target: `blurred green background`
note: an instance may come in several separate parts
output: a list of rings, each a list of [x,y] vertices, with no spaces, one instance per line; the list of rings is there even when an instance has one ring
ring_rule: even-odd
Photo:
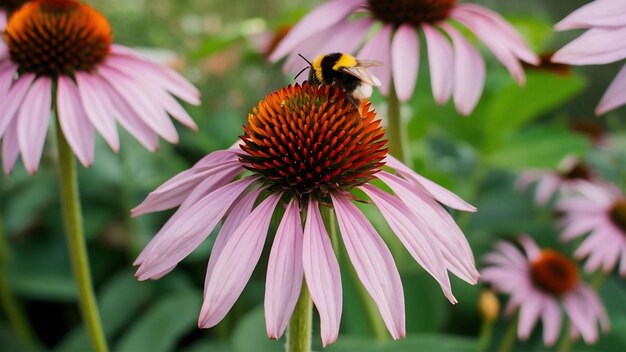
[[[159,151],[151,155],[124,132],[120,155],[115,155],[98,139],[95,164],[91,169],[79,169],[85,225],[94,280],[108,341],[113,351],[281,351],[283,344],[266,338],[262,304],[267,251],[240,299],[222,323],[209,331],[196,328],[205,271],[213,236],[167,276],[156,282],[137,282],[131,262],[172,212],[164,212],[130,220],[128,214],[150,191],[209,152],[230,146],[241,133],[248,111],[269,92],[290,83],[292,77],[283,75],[278,65],[270,65],[253,44],[258,35],[294,23],[321,1],[243,0],[101,0],[89,2],[109,17],[117,43],[131,46],[178,69],[203,91],[203,106],[188,108],[201,130],[195,133],[178,126],[182,141],[174,147],[163,142]],[[607,179],[626,188],[626,109],[622,108],[600,118],[593,117],[593,109],[619,68],[618,64],[596,67],[574,68],[560,72],[529,68],[526,88],[519,88],[489,52],[485,55],[488,62],[487,87],[476,110],[470,117],[459,116],[451,105],[440,107],[433,103],[425,58],[422,63],[417,91],[412,101],[403,108],[415,170],[461,195],[480,209],[475,215],[454,214],[471,243],[477,262],[496,240],[529,232],[539,243],[571,253],[576,244],[564,245],[557,241],[557,230],[551,208],[532,205],[532,191],[520,193],[513,188],[518,172],[531,168],[554,169],[566,154],[579,154]],[[51,146],[47,146],[39,174],[29,178],[20,166],[11,176],[0,176],[0,210],[6,235],[1,267],[44,348],[56,351],[82,351],[90,348],[81,322],[64,241],[56,182],[56,157]],[[341,262],[344,290],[344,307],[340,338],[328,351],[471,351],[477,340],[481,321],[476,308],[480,285],[472,287],[454,278],[453,287],[460,304],[453,306],[446,301],[434,280],[424,273],[389,232],[380,214],[372,207],[364,208],[391,248],[402,274],[406,300],[408,337],[401,342],[379,341],[364,315],[364,304],[349,263]],[[522,33],[537,53],[551,53],[580,32],[552,33],[551,25],[587,1],[475,0],[505,15]],[[612,331],[593,346],[575,345],[576,350],[626,351],[626,283],[616,275],[608,277],[600,292],[612,320]],[[4,316],[0,314],[0,350],[20,350],[19,343]],[[590,125],[608,135],[609,144],[597,149],[590,137],[574,130],[576,124]],[[544,351],[538,327],[529,341],[516,344],[518,351]],[[497,323],[492,347],[497,345],[509,322],[503,316]],[[314,322],[314,345],[320,351],[319,322]],[[375,104],[384,118],[384,99],[374,95]]]

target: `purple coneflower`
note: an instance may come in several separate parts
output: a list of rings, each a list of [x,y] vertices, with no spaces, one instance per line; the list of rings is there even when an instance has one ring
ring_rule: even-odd
[[[171,94],[193,104],[199,104],[199,92],[183,78],[173,71],[142,58],[128,48],[113,44],[111,28],[105,17],[86,4],[73,0],[37,0],[26,3],[9,17],[4,37],[9,53],[0,59],[0,132],[3,166],[5,173],[11,172],[19,153],[29,174],[37,171],[47,133],[48,123],[52,107],[56,103],[60,127],[78,159],[87,167],[92,164],[94,155],[94,127],[116,153],[119,148],[119,140],[116,121],[150,151],[158,149],[158,135],[172,143],[178,142],[178,135],[168,113],[188,127],[196,128],[195,123]]]
[[[496,245],[496,251],[486,254],[485,261],[489,266],[481,271],[481,279],[492,284],[494,289],[511,295],[505,311],[509,315],[519,308],[518,338],[526,340],[540,318],[543,328],[543,340],[546,345],[553,345],[559,337],[563,324],[561,305],[570,321],[570,335],[574,337],[581,335],[586,343],[594,343],[598,337],[598,322],[604,331],[608,330],[609,321],[602,303],[595,292],[580,279],[576,265],[562,254],[550,249],[540,249],[529,236],[522,236],[519,240],[527,255],[508,242],[501,242]]]
[[[626,58],[626,2],[619,0],[595,0],[575,11],[555,25],[555,29],[560,31],[574,29],[588,29],[585,33],[562,48],[551,58],[555,62],[577,65],[592,65],[612,63]],[[626,66],[624,66],[613,81],[596,108],[596,114],[600,115],[626,104]]]
[[[618,189],[611,185],[606,184],[601,186],[597,185],[587,185],[583,187],[578,187],[578,192],[571,196],[558,202],[556,207],[562,214],[561,225],[563,226],[562,239],[568,241],[589,234],[576,251],[575,256],[579,258],[587,257],[584,269],[591,272],[601,269],[606,272],[613,270],[621,259],[619,271],[622,276],[626,276],[626,196]]]
[[[279,44],[269,59],[276,61],[288,55],[284,70],[298,72],[302,64],[298,54],[313,57],[320,53],[339,51],[351,53],[358,51],[357,57],[382,61],[386,65],[369,69],[382,80],[381,93],[388,95],[392,80],[399,99],[404,102],[411,98],[417,81],[420,53],[419,32],[424,34],[428,54],[433,95],[437,103],[444,104],[453,96],[457,110],[464,115],[472,112],[480,97],[485,83],[485,62],[477,50],[451,22],[457,22],[471,30],[487,46],[509,71],[518,84],[525,83],[525,75],[520,60],[534,64],[538,63],[538,57],[532,53],[523,39],[509,23],[496,13],[481,6],[467,3],[457,4],[457,0],[404,0],[392,1],[370,0],[330,0],[302,19]],[[366,36],[373,28],[377,32],[370,38]]]
[[[224,219],[208,263],[203,304],[198,323],[201,328],[212,327],[221,321],[240,295],[260,257],[273,213],[280,207],[286,208],[273,242],[267,272],[265,308],[268,337],[278,338],[282,335],[296,304],[304,278],[321,319],[321,335],[325,346],[337,339],[342,308],[342,289],[338,265],[321,211],[332,210],[337,220],[346,250],[360,280],[375,302],[392,337],[398,339],[405,335],[404,297],[399,274],[389,250],[370,222],[353,201],[371,202],[377,206],[392,229],[418,263],[436,279],[449,301],[454,302],[447,270],[473,285],[478,278],[469,244],[451,216],[438,202],[459,210],[474,211],[473,207],[443,188],[412,171],[387,153],[383,130],[369,102],[363,102],[357,109],[341,89],[330,86],[315,87],[304,83],[279,90],[267,96],[249,115],[240,144],[230,149],[213,152],[148,195],[145,201],[131,212],[134,216],[175,207],[179,208],[134,262],[139,266],[136,276],[141,280],[157,279],[169,272],[206,239],[220,221]],[[376,179],[387,185],[393,194],[386,192],[374,185]],[[370,200],[361,199],[365,194]]]
[[[565,195],[575,191],[578,186],[591,183],[599,183],[600,181],[590,168],[578,158],[574,156],[567,156],[559,165],[558,170],[545,170],[535,169],[524,172],[517,181],[517,185],[520,190],[525,190],[532,182],[537,182],[535,197],[536,204],[541,205],[547,204],[555,194]]]

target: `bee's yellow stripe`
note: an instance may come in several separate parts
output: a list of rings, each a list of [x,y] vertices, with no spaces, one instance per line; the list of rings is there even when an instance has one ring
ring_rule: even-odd
[[[317,79],[321,82],[323,82],[322,71],[321,63],[325,55],[321,54],[316,57],[312,63],[313,68],[315,72]]]
[[[343,67],[353,67],[357,65],[358,63],[356,58],[350,55],[346,54],[342,54],[333,67],[333,70],[338,70]]]

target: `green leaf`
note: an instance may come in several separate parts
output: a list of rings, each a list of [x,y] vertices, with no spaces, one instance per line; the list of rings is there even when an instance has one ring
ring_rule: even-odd
[[[257,352],[274,351],[284,351],[284,341],[277,341],[271,340],[267,337],[263,305],[259,305],[244,316],[236,327],[232,337],[232,349],[236,352],[244,352],[253,351]]]
[[[584,137],[570,133],[566,130],[551,128],[538,127],[520,133],[515,135],[503,146],[491,154],[487,156],[487,161],[492,167],[514,170],[522,170],[530,168],[554,168],[567,154],[583,154],[588,148],[588,142]]]
[[[465,337],[450,335],[425,334],[421,335],[410,336],[404,339],[397,341],[376,342],[371,340],[355,339],[340,336],[338,342],[325,350],[331,352],[350,352],[354,351],[373,352],[380,352],[393,351],[397,352],[430,351],[446,352],[471,351],[477,343],[475,339]]]
[[[411,273],[403,273],[402,278],[405,294],[407,331],[412,332],[435,332],[442,328],[446,321],[448,311],[446,306],[450,305],[441,291],[440,287],[434,279],[424,271],[419,268],[417,263],[410,257],[415,271]]]
[[[196,290],[187,290],[189,291],[176,292],[164,297],[152,305],[119,341],[114,350],[119,351],[127,351],[131,352],[140,351],[166,351],[173,350],[177,342],[182,336],[191,331],[197,329],[196,325],[198,314],[200,310],[202,293]]]

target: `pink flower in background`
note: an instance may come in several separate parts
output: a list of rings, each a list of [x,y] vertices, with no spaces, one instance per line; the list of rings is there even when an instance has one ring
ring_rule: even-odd
[[[73,0],[35,0],[24,5],[10,16],[4,36],[10,54],[0,58],[0,132],[3,168],[6,173],[10,173],[20,153],[26,169],[31,174],[37,171],[46,137],[51,109],[56,104],[60,126],[70,146],[83,165],[91,166],[94,156],[94,128],[116,153],[120,149],[116,121],[150,151],[158,149],[159,136],[172,143],[178,142],[178,134],[168,114],[190,128],[197,128],[191,118],[171,94],[195,105],[200,103],[198,90],[174,71],[142,58],[129,48],[112,44],[111,29],[106,19],[89,5]],[[46,38],[38,33],[48,33]]]
[[[485,80],[485,63],[480,53],[451,22],[458,22],[474,33],[494,54],[520,85],[525,83],[525,75],[520,60],[537,65],[539,60],[512,26],[495,12],[475,4],[457,4],[455,0],[404,0],[392,1],[370,0],[330,0],[317,8],[301,20],[279,44],[269,59],[275,61],[287,56],[284,70],[297,73],[302,67],[302,61],[298,53],[310,58],[322,53],[339,52],[355,53],[359,58],[383,61],[384,66],[369,68],[382,81],[381,92],[387,96],[392,80],[400,101],[407,101],[412,97],[418,75],[420,52],[419,34],[424,33],[429,62],[432,90],[436,103],[443,104],[453,97],[458,112],[466,115],[472,112],[482,93]],[[367,33],[375,29],[374,35],[370,38]]]
[[[517,181],[517,187],[521,190],[525,190],[529,187],[531,183],[537,182],[535,197],[536,204],[541,205],[545,205],[556,195],[565,195],[574,191],[578,186],[591,183],[598,183],[601,181],[593,174],[592,170],[575,156],[567,156],[560,164],[557,170],[545,170],[535,169],[524,172]]]
[[[574,29],[588,29],[585,33],[562,48],[551,58],[555,62],[576,65],[594,65],[612,63],[626,58],[626,1],[618,0],[595,0],[575,11],[555,25],[555,29],[560,31]],[[596,114],[600,115],[626,104],[626,66],[624,66],[613,81],[596,108]]]
[[[575,256],[580,259],[587,257],[584,269],[590,273],[600,269],[606,272],[612,271],[620,262],[619,271],[622,276],[626,276],[626,196],[618,189],[611,185],[600,186],[588,185],[578,188],[578,193],[558,202],[556,207],[563,215],[561,222],[563,229],[561,236],[563,240],[568,241],[587,235],[576,251]]]
[[[522,236],[519,240],[525,251],[525,255],[509,242],[499,242],[496,246],[496,250],[485,256],[486,268],[481,271],[482,280],[491,284],[496,291],[511,294],[505,313],[510,315],[519,308],[518,338],[526,340],[540,318],[543,329],[543,339],[545,344],[551,346],[557,341],[563,326],[562,307],[570,321],[570,334],[575,337],[581,335],[586,343],[594,343],[598,337],[598,323],[604,331],[608,331],[609,321],[602,303],[593,289],[581,281],[576,265],[560,253],[549,249],[540,249],[529,236]]]
[[[345,248],[360,280],[375,302],[392,337],[397,340],[405,335],[405,315],[402,282],[389,250],[370,222],[353,202],[361,199],[351,191],[359,190],[376,205],[396,235],[419,264],[436,279],[449,301],[454,302],[447,270],[473,285],[478,278],[469,244],[451,216],[438,202],[460,210],[475,211],[473,207],[440,186],[422,177],[386,153],[384,132],[369,103],[364,102],[357,110],[342,90],[329,86],[313,87],[306,83],[282,89],[267,96],[249,116],[240,144],[230,149],[211,153],[188,170],[181,172],[148,195],[145,201],[132,211],[133,216],[178,207],[176,212],[146,247],[134,263],[139,266],[136,275],[140,280],[157,279],[168,273],[207,238],[220,221],[224,220],[208,262],[203,303],[199,319],[199,327],[208,328],[219,323],[229,311],[243,290],[261,255],[275,208],[286,208],[273,242],[269,259],[265,295],[265,314],[268,337],[277,339],[283,334],[297,301],[304,278],[320,316],[322,342],[326,345],[334,342],[338,335],[342,309],[342,288],[338,264],[321,212],[332,211],[337,220]],[[394,194],[383,191],[369,181],[380,179]],[[381,170],[384,164],[397,174]]]

